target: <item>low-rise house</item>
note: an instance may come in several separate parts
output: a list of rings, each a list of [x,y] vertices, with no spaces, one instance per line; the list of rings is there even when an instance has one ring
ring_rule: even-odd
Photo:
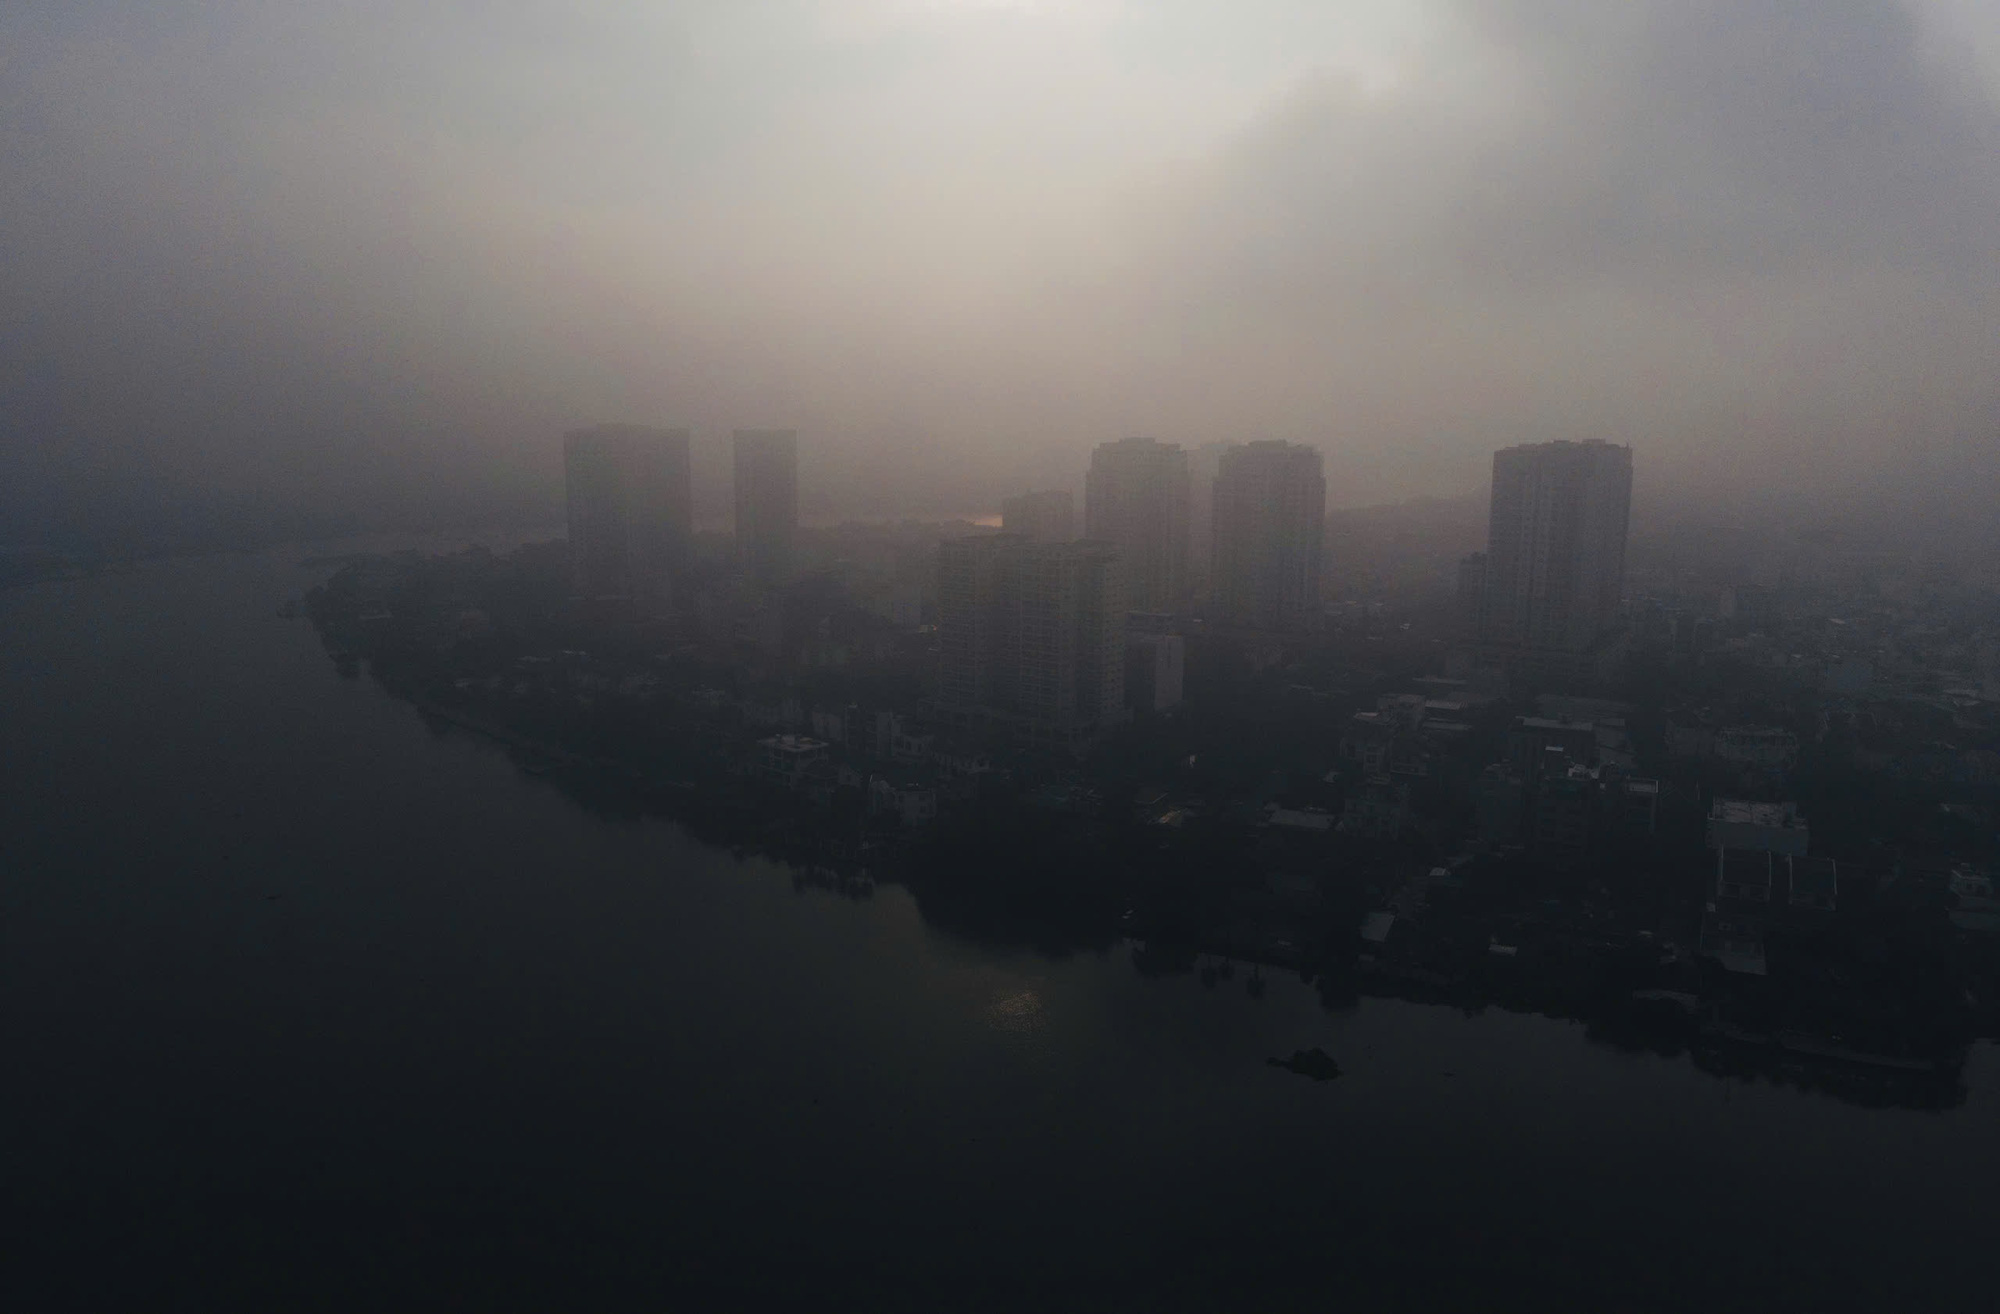
[[[822,757],[807,764],[795,779],[794,787],[807,796],[815,805],[823,807],[831,804],[840,787],[841,768],[829,759]]]
[[[1718,732],[1705,711],[1691,715],[1683,714],[1669,718],[1665,731],[1666,748],[1670,756],[1677,759],[1692,760],[1710,757],[1713,752]]]
[[[1532,773],[1540,771],[1557,753],[1568,760],[1565,764],[1593,765],[1596,760],[1598,738],[1595,724],[1587,721],[1569,721],[1546,717],[1525,717],[1517,717],[1508,738],[1508,760]]]
[[[1556,866],[1573,866],[1582,863],[1589,854],[1594,806],[1599,791],[1597,779],[1587,767],[1574,765],[1559,775],[1544,775],[1536,789],[1532,809],[1533,818],[1532,847],[1537,860]]]
[[[807,724],[806,711],[797,696],[778,694],[752,694],[744,696],[740,705],[745,721],[752,725],[767,727],[802,728]]]
[[[933,745],[928,759],[944,777],[952,779],[980,777],[990,773],[993,768],[991,756],[985,753],[961,747]]]
[[[1375,776],[1348,796],[1338,826],[1340,833],[1374,839],[1393,839],[1409,822],[1409,786],[1388,776]]]
[[[1620,782],[1614,799],[1615,825],[1625,834],[1635,836],[1651,836],[1657,832],[1658,805],[1661,792],[1661,782],[1652,778],[1632,777]]]
[[[877,756],[905,763],[920,763],[929,761],[936,743],[935,734],[900,713],[885,710],[877,712],[875,720],[875,750]]]
[[[923,825],[934,819],[938,813],[937,791],[923,782],[877,775],[870,778],[868,786],[870,812],[896,816],[904,826],[914,827]]]
[[[1789,773],[1797,764],[1799,745],[1796,734],[1783,728],[1751,725],[1737,725],[1724,728],[1716,734],[1712,755],[1720,763],[1733,770],[1741,777],[1753,779],[1775,779]]]
[[[931,760],[935,751],[936,736],[928,731],[910,730],[899,732],[892,738],[889,756],[895,761],[906,763],[923,763]]]
[[[1712,802],[1706,825],[1707,846],[1718,851],[1734,849],[1760,851],[1791,855],[1804,855],[1809,848],[1809,826],[1799,814],[1795,803],[1774,803],[1718,798]]]
[[[1438,710],[1457,711],[1460,705],[1432,700],[1421,694],[1382,695],[1374,711],[1356,713],[1349,719],[1337,749],[1342,758],[1358,767],[1364,776],[1391,775],[1422,777],[1433,775],[1443,745],[1470,732],[1471,724],[1437,715]]]
[[[1334,819],[1331,814],[1321,808],[1285,809],[1274,803],[1266,806],[1263,823],[1267,826],[1291,831],[1325,833],[1333,827]]]
[[[810,730],[813,735],[832,743],[849,744],[855,740],[860,722],[860,709],[851,704],[845,707],[813,710],[810,715]]]
[[[1961,864],[1952,868],[1947,877],[1947,895],[1949,902],[1949,919],[1957,930],[1987,935],[2000,934],[2000,897],[1996,897],[1996,883],[1991,873],[1985,870]]]
[[[1714,894],[1717,900],[1732,905],[1756,905],[1760,909],[1768,909],[1773,901],[1774,876],[1768,850],[1722,849],[1717,852],[1717,868]]]
[[[1086,816],[1094,816],[1103,812],[1104,800],[1097,791],[1075,781],[1058,780],[1044,783],[1025,793],[1021,800],[1028,805],[1048,810]]]
[[[830,748],[826,742],[803,736],[784,734],[758,740],[753,770],[761,778],[790,787],[800,785],[810,765],[827,760]]]
[[[1474,806],[1478,838],[1483,845],[1494,847],[1515,845],[1521,842],[1528,795],[1526,778],[1521,769],[1511,763],[1494,763],[1485,768],[1473,785]]]
[[[1838,868],[1834,859],[1748,850],[1723,850],[1718,854],[1715,892],[1718,904],[1761,913],[1780,922],[1808,925],[1813,914],[1830,914],[1836,910],[1838,895]]]

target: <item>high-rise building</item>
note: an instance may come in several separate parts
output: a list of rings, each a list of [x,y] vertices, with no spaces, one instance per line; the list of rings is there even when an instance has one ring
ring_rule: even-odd
[[[1230,445],[1224,441],[1201,444],[1190,452],[1191,475],[1189,525],[1189,590],[1192,597],[1204,601],[1212,596],[1213,536],[1213,487],[1222,456]]]
[[[1564,441],[1514,447],[1495,452],[1488,543],[1482,567],[1466,567],[1479,575],[1478,637],[1483,648],[1496,652],[1586,653],[1616,627],[1624,573],[1632,480],[1631,448],[1593,440],[1580,443]]]
[[[998,722],[1040,739],[1074,739],[1123,714],[1125,649],[1123,589],[1117,551],[1109,545],[1087,541],[1045,543],[1010,534],[948,540],[939,546],[939,716],[949,720]]]
[[[1003,554],[1020,549],[1028,540],[1015,534],[942,540],[938,548],[937,636],[939,647],[939,703],[944,706],[969,709],[1001,706],[1004,669],[1001,564]]]
[[[603,425],[565,435],[564,454],[568,531],[574,580],[580,592],[595,598],[624,598],[660,605],[671,597],[674,582],[687,563],[692,528],[689,432],[632,425]]]
[[[736,430],[734,434],[734,485],[736,557],[745,575],[758,584],[773,585],[786,581],[793,570],[798,517],[797,434],[789,430]]]
[[[1212,586],[1216,614],[1226,622],[1272,630],[1305,629],[1320,612],[1325,524],[1325,484],[1320,453],[1314,448],[1277,441],[1263,441],[1231,446],[1222,456],[1213,486],[1213,547]]]
[[[1085,482],[1085,537],[1117,546],[1122,560],[1131,604],[1136,611],[1173,612],[1186,606],[1190,475],[1187,453],[1177,444],[1163,444],[1148,438],[1130,438],[1097,446]]]
[[[1184,638],[1179,634],[1128,630],[1126,645],[1125,693],[1128,704],[1140,712],[1162,712],[1179,705],[1183,698],[1185,659]]]
[[[1002,528],[1006,532],[1045,542],[1067,542],[1075,538],[1073,497],[1067,489],[1026,493],[1004,500],[1002,506]]]

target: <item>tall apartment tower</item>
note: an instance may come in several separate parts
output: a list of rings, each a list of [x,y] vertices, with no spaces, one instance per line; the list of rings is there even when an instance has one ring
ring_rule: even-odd
[[[734,494],[736,554],[745,575],[757,583],[774,586],[787,580],[793,571],[798,520],[797,435],[793,430],[735,430],[734,435]]]
[[[1190,470],[1187,454],[1178,444],[1163,444],[1147,438],[1130,438],[1097,446],[1086,478],[1085,538],[1116,545],[1123,560],[1130,605],[1141,612],[1175,612],[1187,602]]]
[[[1073,497],[1067,490],[1026,493],[1004,500],[1002,506],[1002,528],[1006,533],[1022,535],[1043,542],[1067,542],[1075,538]]]
[[[1213,487],[1222,456],[1230,445],[1221,441],[1201,444],[1190,452],[1191,480],[1189,549],[1189,590],[1194,598],[1205,601],[1212,596],[1213,582],[1211,578],[1214,554],[1213,513]]]
[[[939,548],[939,715],[953,720],[998,722],[1037,739],[1072,741],[1122,714],[1124,700],[1125,604],[1118,554],[1111,545],[1086,541],[1051,543],[1005,534],[945,541]]]
[[[1632,486],[1631,448],[1592,440],[1579,443],[1562,441],[1506,448],[1494,454],[1488,546],[1479,573],[1478,637],[1484,648],[1583,654],[1616,626],[1623,582]]]
[[[692,527],[689,432],[632,425],[604,425],[568,433],[563,440],[568,531],[574,580],[579,591],[592,598],[624,598],[654,604],[669,601],[675,580],[687,564]]]
[[[1222,454],[1213,486],[1212,529],[1214,541],[1211,576],[1216,614],[1230,623],[1274,630],[1304,630],[1320,612],[1326,490],[1320,453],[1314,448],[1275,440],[1233,445]]]

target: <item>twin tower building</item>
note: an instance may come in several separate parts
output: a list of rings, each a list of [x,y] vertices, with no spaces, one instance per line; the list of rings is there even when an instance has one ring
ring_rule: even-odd
[[[629,425],[606,425],[567,434],[564,449],[569,537],[577,586],[585,596],[665,604],[691,557],[693,529],[691,460],[689,431]],[[798,522],[797,437],[793,431],[737,430],[733,436],[736,551],[746,577],[768,585],[782,582],[792,570]]]
[[[1211,486],[1197,495],[1190,454],[1180,446],[1136,437],[1097,447],[1087,477],[1082,539],[1110,547],[1119,567],[1116,610],[1168,614],[1185,611],[1199,592],[1210,596],[1219,619],[1265,629],[1303,629],[1319,607],[1325,488],[1318,451],[1278,441],[1219,448]],[[569,533],[578,588],[587,597],[665,600],[691,557],[693,530],[689,431],[630,425],[604,425],[567,434],[564,447]],[[781,582],[792,572],[798,523],[797,435],[794,431],[738,430],[733,435],[736,554],[745,576],[766,585]],[[1018,536],[1042,544],[1067,544],[1079,537],[1068,492],[1027,494],[1004,504],[1005,547]]]
[[[1097,446],[1087,475],[1081,537],[1068,491],[1030,493],[1004,502],[1002,534],[950,540],[940,546],[938,578],[939,716],[948,721],[1000,723],[1036,738],[1074,740],[1121,716],[1127,707],[1162,708],[1179,699],[1182,647],[1173,617],[1196,609],[1213,621],[1262,630],[1305,630],[1319,613],[1326,490],[1319,452],[1276,441],[1210,448],[1192,455],[1180,446],[1134,437]]]
[[[1133,437],[1097,446],[1087,475],[1081,539],[1113,546],[1122,565],[1125,602],[1134,613],[1184,613],[1199,600],[1204,615],[1226,623],[1279,631],[1304,629],[1319,612],[1325,517],[1325,484],[1320,453],[1314,448],[1273,441],[1211,446],[1190,454],[1178,444]],[[1068,492],[1029,493],[1003,503],[1003,530],[1042,542],[1064,542],[1079,537]]]

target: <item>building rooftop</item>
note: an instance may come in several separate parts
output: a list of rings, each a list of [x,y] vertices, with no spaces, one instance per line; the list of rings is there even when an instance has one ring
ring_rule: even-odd
[[[1795,733],[1779,726],[1745,725],[1731,725],[1723,728],[1720,733],[1732,739],[1751,741],[1757,740],[1788,741],[1797,739]]]
[[[1552,718],[1529,716],[1522,716],[1516,721],[1517,729],[1556,730],[1580,733],[1594,733],[1595,725],[1591,722],[1568,721]]]
[[[1328,831],[1333,823],[1333,816],[1324,810],[1313,808],[1298,810],[1278,808],[1274,806],[1267,810],[1267,824],[1286,828],[1313,831]]]
[[[1806,824],[1797,812],[1795,803],[1774,803],[1716,798],[1712,803],[1709,815],[1710,819],[1735,824],[1745,824],[1778,827],[1802,827]]]
[[[785,734],[761,739],[758,746],[777,752],[800,754],[814,753],[827,750],[830,746],[827,742],[804,736]]]

